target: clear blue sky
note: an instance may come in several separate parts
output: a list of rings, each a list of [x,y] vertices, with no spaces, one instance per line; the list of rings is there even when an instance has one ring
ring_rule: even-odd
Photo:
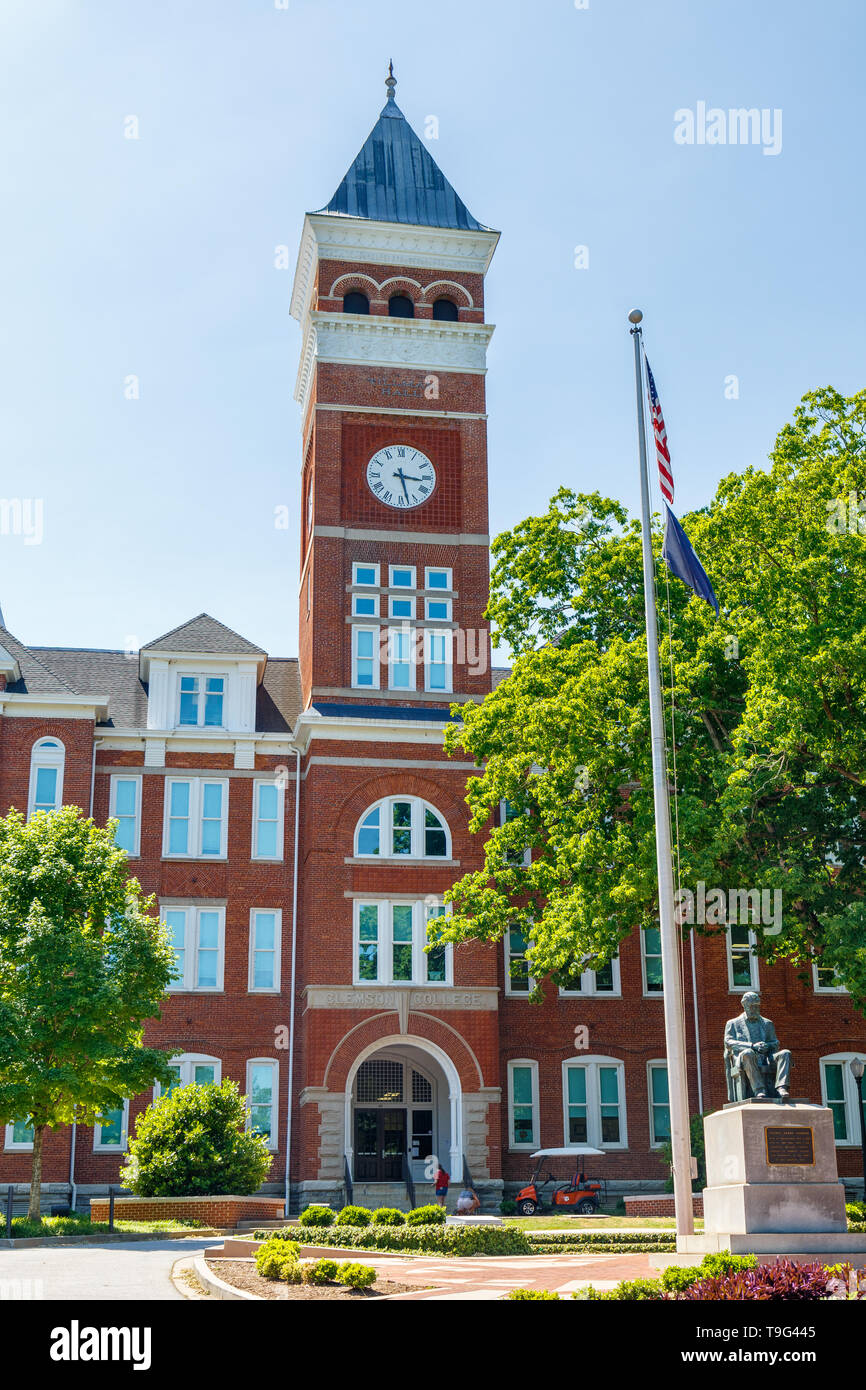
[[[300,331],[287,312],[292,272],[274,269],[274,246],[289,244],[292,268],[304,213],[328,200],[382,108],[387,59],[394,58],[400,107],[420,134],[428,114],[440,119],[432,153],[476,217],[504,233],[488,279],[488,320],[497,324],[489,361],[491,529],[498,532],[535,510],[563,483],[637,502],[632,364],[625,314],[638,303],[669,430],[681,511],[705,502],[724,473],[761,462],[804,391],[830,382],[849,393],[864,383],[863,0],[590,0],[586,11],[569,0],[366,0],[185,0],[4,0],[0,25],[0,166],[6,199],[0,231],[3,321],[0,373],[0,498],[43,498],[44,542],[0,535],[0,602],[11,630],[30,643],[115,647],[150,639],[204,609],[280,656],[296,653],[297,533],[274,530],[274,506],[298,508],[299,412],[292,398]],[[695,105],[782,108],[782,152],[774,158],[756,147],[676,145],[673,112]],[[124,378],[139,376],[140,400],[124,399]],[[589,246],[589,269],[575,270],[573,248]],[[739,377],[739,400],[724,399],[726,375]],[[124,119],[138,117],[140,139],[124,139]]]

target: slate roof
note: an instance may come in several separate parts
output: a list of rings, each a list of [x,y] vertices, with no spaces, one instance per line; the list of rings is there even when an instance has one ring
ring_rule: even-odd
[[[389,89],[389,98],[377,122],[329,203],[317,211],[370,220],[466,230],[490,230],[474,218],[436,164],[427,147],[412,129],[394,100],[393,91]]]
[[[140,679],[138,655],[118,650],[44,647],[26,647],[0,624],[0,644],[17,660],[22,678],[6,687],[9,694],[72,695],[97,695],[108,699],[110,717],[98,727],[144,729],[147,721],[147,684]],[[257,690],[256,732],[291,733],[302,705],[298,658],[270,658],[266,664],[263,679]],[[201,615],[148,645],[148,650],[211,651],[235,655],[266,656],[263,651],[207,615]]]
[[[241,655],[246,654],[266,656],[263,650],[207,614],[202,613],[142,647],[142,651],[152,652],[171,651]]]
[[[512,668],[508,667],[497,667],[493,666],[491,670],[492,688],[495,689],[499,684],[510,676]]]

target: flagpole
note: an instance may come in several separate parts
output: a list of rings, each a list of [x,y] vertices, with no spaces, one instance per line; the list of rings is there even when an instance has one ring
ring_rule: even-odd
[[[686,1063],[679,933],[674,916],[674,897],[664,720],[661,690],[653,560],[650,523],[650,505],[643,389],[641,310],[633,310],[629,315],[634,345],[640,468],[643,571],[648,669],[660,933],[663,979],[663,994],[672,1153],[675,1217],[678,1248],[680,1237],[694,1233],[691,1168],[689,1103]]]

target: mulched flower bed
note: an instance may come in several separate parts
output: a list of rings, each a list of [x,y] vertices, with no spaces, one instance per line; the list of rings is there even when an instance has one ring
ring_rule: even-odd
[[[362,1301],[409,1291],[418,1288],[417,1284],[401,1283],[380,1278],[369,1288],[362,1290],[352,1290],[336,1284],[320,1286],[287,1284],[277,1280],[268,1280],[258,1274],[252,1261],[211,1258],[206,1256],[208,1266],[224,1281],[239,1289],[269,1300],[319,1300]]]

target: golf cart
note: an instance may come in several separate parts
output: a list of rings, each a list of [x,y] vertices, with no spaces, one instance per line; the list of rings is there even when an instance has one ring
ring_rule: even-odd
[[[603,1151],[588,1146],[574,1146],[539,1150],[531,1155],[535,1165],[529,1184],[518,1193],[516,1201],[518,1214],[526,1216],[535,1215],[547,1206],[553,1209],[567,1208],[577,1215],[591,1215],[597,1212],[604,1189],[603,1181],[587,1178],[584,1171],[584,1159],[588,1156],[603,1156]],[[555,1187],[547,1202],[542,1202],[541,1189],[548,1184],[559,1181],[550,1170],[551,1160],[571,1159],[572,1179]]]

